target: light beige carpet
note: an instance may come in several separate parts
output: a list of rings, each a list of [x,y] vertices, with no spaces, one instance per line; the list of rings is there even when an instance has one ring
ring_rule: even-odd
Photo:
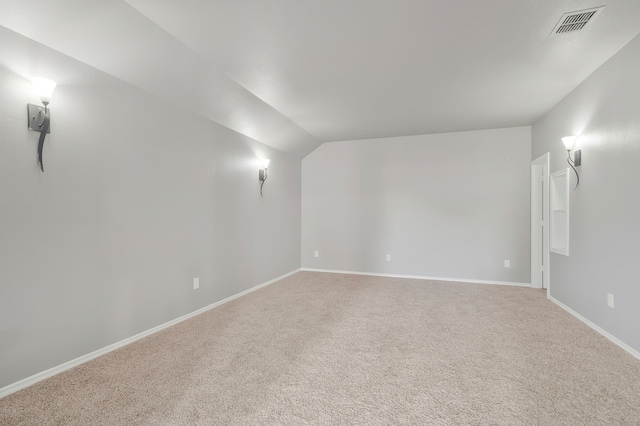
[[[0,400],[0,424],[192,424],[241,425],[260,424],[426,424],[585,425],[640,424],[640,362],[547,300],[541,290],[522,288],[302,272]]]

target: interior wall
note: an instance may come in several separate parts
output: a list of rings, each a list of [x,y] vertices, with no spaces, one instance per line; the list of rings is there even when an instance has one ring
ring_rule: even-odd
[[[569,135],[580,135],[574,149],[582,150],[582,165],[578,168],[581,184],[573,191],[577,179],[571,170],[569,257],[551,253],[550,295],[634,349],[640,352],[640,261],[640,202],[637,171],[640,160],[640,86],[638,78],[640,67],[640,37],[636,37],[580,85],[532,127],[532,158],[551,152],[551,173],[568,167],[561,137]],[[614,294],[614,309],[607,307],[607,293]]]
[[[0,388],[129,337],[277,277],[300,267],[300,161],[187,111],[178,109],[121,81],[1,27],[2,50],[0,70]],[[28,79],[39,74],[59,82],[51,103],[51,130],[44,147],[45,174],[38,169],[36,153],[39,133],[27,131],[26,103],[39,103]],[[262,199],[258,179],[259,156],[272,159]],[[200,289],[193,290],[192,279],[200,277]]]
[[[530,283],[530,127],[339,142],[325,144],[304,158],[302,164],[302,264],[304,268],[521,283]],[[505,269],[504,260],[510,260],[510,267]],[[386,260],[386,254],[391,254],[391,261]]]

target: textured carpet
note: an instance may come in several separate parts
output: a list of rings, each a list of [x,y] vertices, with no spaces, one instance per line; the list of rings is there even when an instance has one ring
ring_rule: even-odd
[[[640,424],[640,362],[547,300],[543,291],[525,288],[302,272],[259,290],[0,400],[0,425],[39,424],[367,424],[474,424],[543,425]]]

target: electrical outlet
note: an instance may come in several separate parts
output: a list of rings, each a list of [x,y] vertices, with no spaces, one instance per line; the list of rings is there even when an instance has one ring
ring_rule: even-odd
[[[199,277],[193,279],[193,288],[194,290],[199,288]]]
[[[315,251],[314,254],[314,255],[316,258],[319,257],[319,251]]]
[[[388,254],[386,256],[386,261],[391,261],[391,256],[392,255]]]
[[[614,308],[614,298],[613,294],[607,293],[607,304],[610,308]]]
[[[506,268],[510,268],[510,260],[504,260],[504,267]]]

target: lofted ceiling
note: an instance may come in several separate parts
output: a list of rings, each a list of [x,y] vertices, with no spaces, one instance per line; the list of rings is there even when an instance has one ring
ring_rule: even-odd
[[[640,0],[543,0],[333,0],[311,1],[289,0],[30,0],[0,0],[0,24],[189,110],[278,149],[303,157],[324,142],[531,125],[596,69],[640,32]],[[604,9],[580,32],[549,36],[563,13],[605,5]]]

